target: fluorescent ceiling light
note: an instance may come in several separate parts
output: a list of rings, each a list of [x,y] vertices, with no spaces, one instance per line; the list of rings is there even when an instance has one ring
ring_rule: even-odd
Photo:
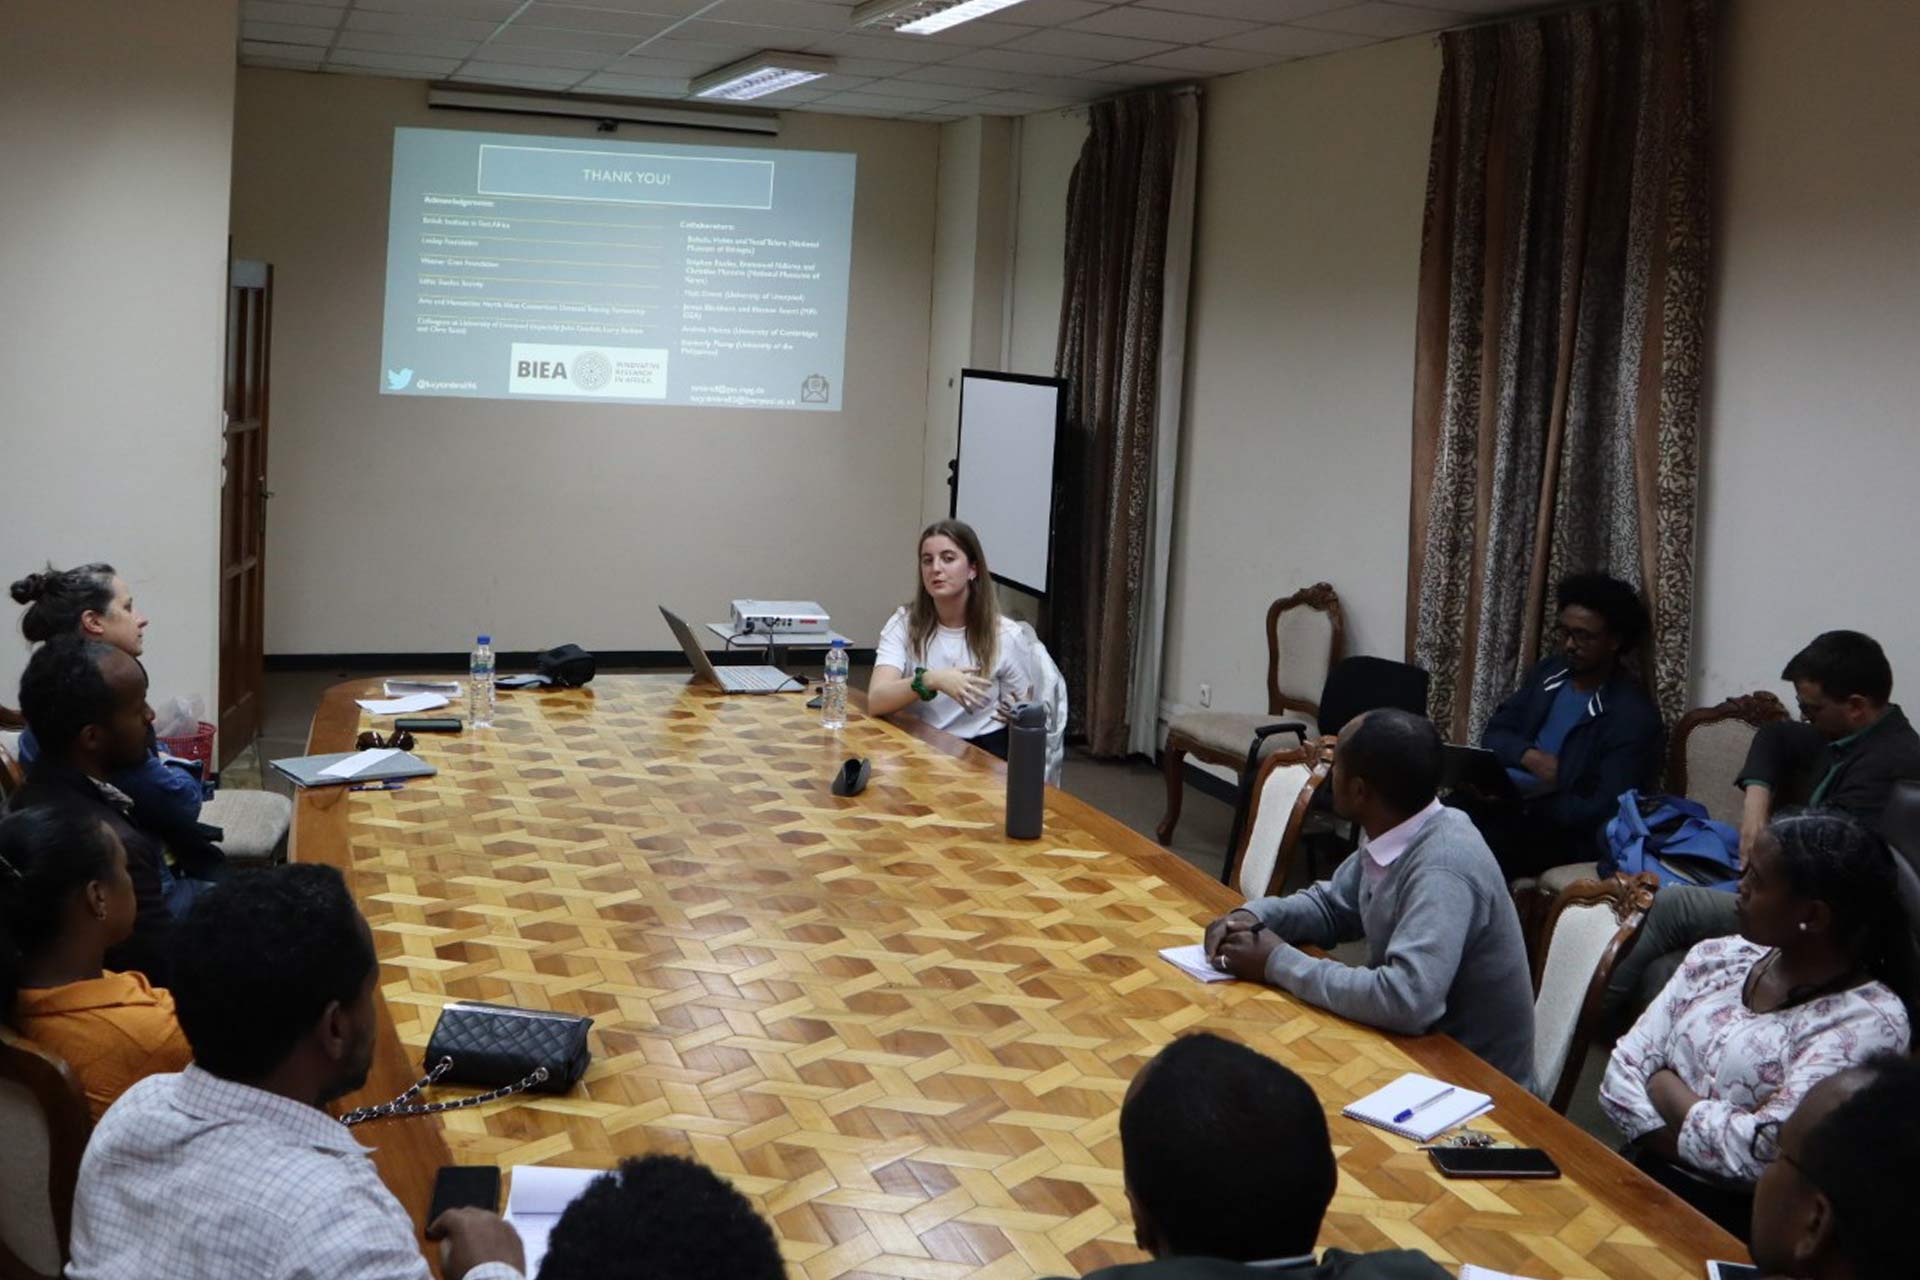
[[[791,88],[824,77],[832,72],[835,64],[831,58],[772,51],[765,51],[701,76],[691,83],[691,93],[697,97],[737,101],[750,100]]]
[[[676,105],[573,96],[529,94],[503,90],[469,89],[454,85],[430,86],[426,100],[430,108],[488,111],[511,114],[571,117],[597,120],[767,134],[779,133],[779,119],[775,113],[693,108]]]
[[[983,17],[1021,2],[1021,0],[869,0],[854,11],[852,21],[854,26],[876,26],[907,34],[930,35],[965,22]]]

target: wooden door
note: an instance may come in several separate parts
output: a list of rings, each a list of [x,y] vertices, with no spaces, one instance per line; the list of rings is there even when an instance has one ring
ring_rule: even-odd
[[[272,281],[272,267],[266,263],[236,260],[230,263],[224,390],[224,461],[221,505],[220,676],[218,760],[222,767],[257,737],[261,723],[263,693],[265,504],[272,493],[266,488]]]

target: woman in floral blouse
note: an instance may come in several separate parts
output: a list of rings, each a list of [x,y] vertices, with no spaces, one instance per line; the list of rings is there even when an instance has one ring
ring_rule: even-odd
[[[1775,1154],[1770,1137],[1815,1083],[1883,1051],[1905,1052],[1910,1039],[1909,1013],[1902,996],[1912,973],[1912,939],[1899,904],[1893,854],[1858,822],[1837,813],[1815,811],[1777,817],[1748,856],[1737,896],[1740,935],[1700,942],[1654,1003],[1615,1048],[1600,1092],[1603,1109],[1641,1152],[1681,1165],[1724,1185],[1752,1184]]]

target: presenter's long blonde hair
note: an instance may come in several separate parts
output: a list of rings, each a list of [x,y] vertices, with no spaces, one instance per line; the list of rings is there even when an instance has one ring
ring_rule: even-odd
[[[968,647],[981,673],[990,677],[996,665],[999,615],[995,590],[981,544],[973,529],[965,523],[949,519],[934,522],[924,529],[916,544],[916,594],[910,610],[908,632],[910,652],[924,661],[930,640],[939,622],[937,610],[920,571],[919,558],[927,540],[938,535],[950,539],[964,555],[975,574],[969,584],[965,613],[965,625]]]

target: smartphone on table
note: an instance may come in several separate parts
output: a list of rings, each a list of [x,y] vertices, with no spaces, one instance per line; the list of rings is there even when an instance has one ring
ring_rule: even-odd
[[[1435,1167],[1445,1176],[1451,1178],[1506,1179],[1528,1178],[1548,1179],[1561,1177],[1561,1171],[1546,1152],[1540,1149],[1485,1147],[1475,1148],[1453,1147],[1429,1147],[1429,1155]]]

